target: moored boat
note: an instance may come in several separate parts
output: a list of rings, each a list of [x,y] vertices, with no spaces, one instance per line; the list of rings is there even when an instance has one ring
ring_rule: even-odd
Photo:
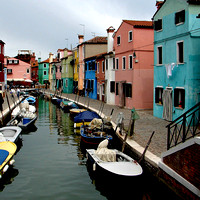
[[[32,96],[30,96],[25,99],[25,100],[29,102],[29,104],[33,105],[34,103],[35,105],[36,99],[36,98]]]
[[[86,109],[77,108],[74,108],[69,110],[70,112],[70,116],[73,118],[80,113],[86,111]]]
[[[5,141],[10,141],[14,143],[16,143],[18,140],[20,136],[20,134],[22,130],[20,127],[14,126],[8,126],[0,128],[0,142]]]
[[[0,142],[0,178],[2,178],[3,174],[7,171],[10,165],[14,165],[12,164],[16,161],[14,161],[13,157],[17,149],[17,147],[15,143],[8,141],[3,141],[5,142]]]
[[[78,108],[78,107],[74,102],[66,100],[67,99],[63,99],[60,103],[60,106],[63,111],[68,112],[69,112],[70,109],[74,108]]]
[[[108,140],[103,140],[99,145],[97,149],[98,150],[92,149],[86,149],[88,163],[92,164],[92,168],[95,173],[101,173],[98,175],[106,175],[107,178],[111,176],[117,178],[130,178],[139,177],[143,172],[142,168],[139,163],[138,163],[133,159],[131,157],[116,149],[109,149],[107,148],[108,142]]]

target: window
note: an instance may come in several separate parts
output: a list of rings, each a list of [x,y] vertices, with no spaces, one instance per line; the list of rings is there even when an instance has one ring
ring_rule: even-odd
[[[157,47],[157,64],[160,64],[158,65],[162,64],[163,60],[162,62],[162,46],[158,46],[160,47]]]
[[[113,70],[115,70],[115,58],[113,58]]]
[[[62,66],[60,66],[60,72],[62,72]]]
[[[120,69],[119,68],[119,60],[120,59],[116,58],[116,70]]]
[[[48,74],[46,73],[48,72],[44,71],[44,75]]]
[[[44,64],[44,68],[46,68],[46,64]]]
[[[119,95],[119,89],[118,91],[119,85],[119,83],[116,83],[116,95]]]
[[[28,75],[30,73],[30,69],[29,68],[26,70]]]
[[[163,103],[162,95],[163,93],[163,88],[161,87],[156,87],[155,90],[155,103],[158,104],[162,105]]]
[[[97,94],[99,94],[99,91],[100,85],[101,84],[97,83]]]
[[[175,88],[174,91],[174,107],[178,107],[184,109],[185,107],[185,90],[182,88]]]
[[[128,36],[128,41],[131,42],[132,40],[132,31],[129,31]]]
[[[126,68],[126,57],[123,57],[122,60],[122,69],[125,70]]]
[[[182,10],[182,11],[175,13],[175,23],[176,25],[181,24],[185,22],[185,10]]]
[[[68,87],[68,80],[66,78],[65,82],[65,86]]]
[[[131,55],[129,55],[129,69],[132,69],[133,67],[133,56]]]
[[[3,46],[0,45],[0,54],[2,54],[2,51],[1,50]]]
[[[105,92],[105,84],[103,82],[102,87],[102,93],[104,96]]]
[[[3,70],[3,63],[0,62],[0,72],[4,71]]]
[[[92,92],[94,88],[94,80],[91,80],[91,85],[90,85]]]
[[[12,74],[12,69],[7,69],[7,74]]]
[[[121,39],[119,35],[117,38],[117,45],[120,45]]]
[[[110,81],[110,92],[113,93],[115,92],[115,81]]]
[[[85,63],[85,71],[87,71],[87,65],[89,64]]]
[[[177,63],[184,63],[184,53],[183,46],[184,48],[183,44],[183,41],[179,42],[177,42]]]
[[[107,59],[105,60],[106,64],[106,70],[108,70],[108,60]]]
[[[99,61],[97,64],[97,73],[99,73]]]
[[[132,95],[132,84],[130,83],[126,83],[125,87],[126,93],[125,92],[126,96],[126,97],[130,97],[131,99]]]
[[[157,21],[154,21],[154,30],[157,31],[163,30],[162,29],[162,19],[158,19]]]
[[[105,71],[105,64],[103,60],[102,62],[102,73],[106,72]]]

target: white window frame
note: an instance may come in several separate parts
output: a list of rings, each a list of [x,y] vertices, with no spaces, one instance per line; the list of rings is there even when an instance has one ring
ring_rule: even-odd
[[[161,45],[159,46],[157,46],[157,61],[157,65],[163,65],[163,46]],[[160,58],[159,54],[160,56],[159,51],[158,49],[161,48],[162,48],[162,56],[161,54],[162,58],[162,62],[160,64],[160,59],[158,58]]]
[[[115,69],[118,70],[119,68],[119,58],[117,58],[115,59],[116,63]]]
[[[44,63],[44,68],[46,68],[46,63]]]
[[[99,62],[97,62],[97,73],[99,73]]]
[[[29,74],[30,73],[30,69],[28,67],[26,70],[27,74]]]
[[[128,32],[128,42],[134,41],[133,40],[133,31],[132,30]],[[132,36],[131,40],[130,38],[130,32]]]
[[[45,76],[47,75],[47,71],[45,69],[43,72],[44,77]],[[46,74],[45,75],[45,73],[46,73]]]
[[[120,46],[121,44],[121,36],[119,36],[121,35],[117,36],[117,46]],[[118,38],[120,38],[120,42],[118,44]]]
[[[129,69],[133,69],[133,56],[131,55],[129,55]],[[130,64],[130,59],[132,61]],[[131,65],[132,62],[132,66]]]
[[[184,62],[184,42],[182,39],[181,41],[177,41],[176,43],[177,51],[177,63],[179,64],[183,64]],[[182,43],[183,43],[183,62],[180,62],[180,53],[179,44]]]
[[[122,70],[126,70],[126,56],[123,56],[122,59]]]
[[[105,63],[106,62],[102,61],[102,73],[106,72],[105,71]]]

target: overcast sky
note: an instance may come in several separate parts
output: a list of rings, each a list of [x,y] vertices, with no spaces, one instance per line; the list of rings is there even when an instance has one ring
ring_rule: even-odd
[[[89,40],[95,36],[107,36],[106,30],[109,26],[113,26],[117,30],[123,19],[132,20],[151,20],[156,10],[156,0],[0,0],[1,4],[0,21],[0,40],[5,41],[5,55],[10,56],[16,56],[19,50],[25,49],[30,50],[36,53],[37,58],[40,57],[44,60],[48,57],[49,52],[56,54],[57,49],[66,47],[70,49],[78,45],[78,34],[85,34],[85,40]]]

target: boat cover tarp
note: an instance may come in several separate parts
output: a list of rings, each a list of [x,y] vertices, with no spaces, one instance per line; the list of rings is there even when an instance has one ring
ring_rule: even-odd
[[[108,139],[104,140],[99,144],[97,149],[95,153],[97,157],[98,156],[102,161],[109,162],[116,162],[116,152],[112,150],[107,148],[108,144],[108,140],[106,140]]]
[[[90,123],[90,124],[91,129],[99,128],[100,129],[102,125],[103,121],[102,123],[102,119],[100,119],[94,118]]]
[[[84,122],[82,121],[86,122],[90,122],[95,118],[96,118],[100,119],[99,115],[97,113],[90,111],[85,111],[78,114],[78,115],[74,117],[74,121],[75,123]]]
[[[7,150],[0,149],[0,165],[4,162],[7,157],[8,157],[9,153]]]

